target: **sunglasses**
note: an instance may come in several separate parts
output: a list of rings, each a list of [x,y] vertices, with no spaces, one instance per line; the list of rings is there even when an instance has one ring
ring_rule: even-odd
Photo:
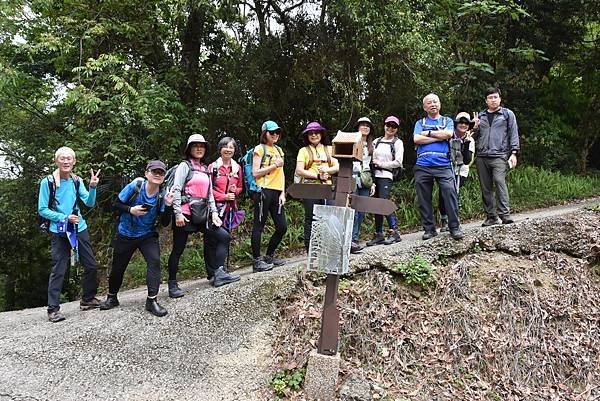
[[[280,135],[280,132],[278,131],[266,131],[271,135]]]
[[[164,170],[160,169],[152,169],[154,170],[150,170],[151,174],[159,176],[165,176],[166,174],[166,172]]]
[[[391,124],[387,123],[386,125],[385,123],[385,127],[394,129],[398,129],[399,127],[399,126],[395,124]]]

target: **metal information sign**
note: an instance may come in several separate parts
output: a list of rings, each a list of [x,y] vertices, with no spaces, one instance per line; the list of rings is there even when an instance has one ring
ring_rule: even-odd
[[[329,274],[345,274],[349,272],[349,250],[351,245],[354,216],[354,210],[346,207],[315,205],[313,210],[314,220],[312,224],[312,228],[308,256],[308,270]]]

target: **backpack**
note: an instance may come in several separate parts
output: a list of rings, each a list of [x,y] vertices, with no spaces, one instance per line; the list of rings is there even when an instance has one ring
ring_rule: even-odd
[[[375,150],[379,144],[382,143],[389,144],[391,152],[392,158],[392,160],[395,160],[396,153],[395,148],[395,142],[400,139],[398,137],[394,137],[394,139],[390,142],[381,142],[381,137],[374,140],[377,142],[373,145]],[[402,167],[401,165],[401,167],[393,168],[394,169],[383,168],[377,167],[379,168],[373,168],[376,169],[383,170],[391,172],[393,176],[392,180],[395,181],[399,181],[401,177]]]
[[[448,140],[449,144],[450,159],[454,167],[459,166],[464,164],[462,151],[463,141],[459,138],[454,137]]]
[[[52,174],[47,176],[47,180],[49,192],[48,207],[49,209],[53,210],[56,200],[55,198],[56,188],[54,177]],[[48,233],[50,227],[51,221],[48,219],[38,214],[38,228],[42,231]],[[80,178],[72,173],[71,177],[73,180],[76,192],[76,198],[74,208],[76,208],[79,197]]]
[[[162,185],[166,188],[172,188],[174,184],[175,174],[177,169],[181,163],[179,163],[169,168],[165,174],[165,178]],[[189,169],[188,174],[185,181],[187,183],[193,176],[194,169],[190,161],[186,159],[181,162],[186,163]]]
[[[248,197],[255,193],[262,193],[262,187],[257,183],[255,178],[252,173],[253,155],[255,147],[251,147],[246,153],[246,154],[239,159],[239,163],[243,169],[244,187],[245,193]],[[264,166],[264,162],[267,155],[267,150],[265,144],[261,144],[263,149],[263,156],[262,156],[259,168],[261,168]],[[276,149],[280,156],[282,156],[282,152],[280,146],[274,145]]]

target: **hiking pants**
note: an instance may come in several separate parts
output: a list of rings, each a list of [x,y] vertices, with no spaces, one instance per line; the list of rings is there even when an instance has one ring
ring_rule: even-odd
[[[60,307],[60,295],[63,285],[66,272],[70,262],[70,255],[71,247],[68,239],[65,234],[51,233],[51,254],[53,266],[49,279],[48,286],[48,310],[58,310]],[[97,268],[94,253],[91,247],[89,234],[87,229],[77,233],[78,243],[78,250],[79,260],[83,268],[82,286],[83,292],[82,299],[88,301],[95,297],[97,292]]]
[[[160,266],[160,251],[158,233],[154,232],[146,236],[135,238],[122,236],[118,233],[113,243],[114,249],[112,266],[109,278],[109,294],[117,294],[122,284],[125,271],[135,251],[139,249],[147,264],[146,280],[148,291],[148,296],[152,297],[158,294],[161,277]]]
[[[261,238],[268,214],[270,214],[275,226],[275,231],[269,241],[266,254],[272,256],[287,230],[287,225],[284,210],[284,206],[279,207],[279,198],[281,191],[263,188],[261,192],[254,194],[253,217],[253,225],[251,241],[252,252],[254,258],[261,256],[260,248],[261,246]]]
[[[389,199],[393,183],[392,179],[388,178],[373,178],[376,186],[375,198]],[[383,234],[383,215],[375,214],[375,225],[376,233]],[[391,213],[390,215],[385,216],[388,224],[388,227],[393,230],[397,230],[397,223],[395,213]]]
[[[446,210],[441,190],[438,193],[438,205],[440,214],[442,218],[447,219],[447,217]],[[459,186],[457,187],[461,188],[465,185],[468,179],[468,177],[458,176],[455,175],[455,182],[458,178],[459,180]],[[458,206],[459,211],[460,209],[460,192],[457,192]]]
[[[506,216],[510,214],[509,199],[509,195],[506,181],[507,161],[500,157],[477,157],[476,162],[483,202],[485,212],[488,218],[494,218],[498,216]],[[496,208],[494,205],[494,185],[496,192]]]
[[[225,260],[229,249],[230,237],[229,233],[223,228],[209,224],[209,228],[200,228],[204,235],[203,246],[203,251],[206,273],[209,278],[213,276],[215,270],[224,265]],[[168,272],[170,281],[177,280],[177,275],[179,264],[179,260],[185,249],[188,237],[193,232],[181,227],[174,226],[173,231],[173,247],[168,260]]]
[[[353,226],[352,233],[352,241],[356,242],[359,241],[360,235],[360,227],[364,219],[365,213],[361,212],[355,210]],[[354,194],[361,196],[370,196],[370,188],[361,188],[357,187]]]
[[[448,217],[448,225],[451,230],[458,229],[460,225],[458,213],[458,200],[452,168],[449,166],[436,167],[415,165],[414,169],[415,183],[421,218],[423,228],[425,232],[435,232],[436,228],[432,203],[432,195],[434,182],[437,181],[440,189]]]

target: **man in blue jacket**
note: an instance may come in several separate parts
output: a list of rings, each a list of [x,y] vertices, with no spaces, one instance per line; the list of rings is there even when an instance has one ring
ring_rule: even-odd
[[[515,115],[512,111],[501,106],[501,92],[499,88],[491,87],[485,91],[487,109],[479,113],[479,126],[474,135],[476,142],[476,163],[480,184],[486,218],[482,225],[489,226],[502,223],[509,224],[514,222],[510,215],[509,196],[506,180],[506,173],[508,168],[514,168],[517,164],[517,155],[520,148],[517,123]],[[496,205],[494,205],[494,186],[496,194]]]
[[[80,309],[85,310],[99,307],[99,300],[95,297],[97,292],[96,261],[91,245],[86,222],[79,211],[78,200],[82,201],[87,207],[93,207],[96,199],[96,187],[99,181],[100,169],[95,174],[92,169],[89,187],[89,192],[79,177],[72,173],[76,160],[74,150],[68,147],[61,147],[55,153],[54,161],[58,168],[50,175],[41,180],[38,199],[38,212],[42,218],[47,219],[50,223],[48,229],[51,236],[51,253],[53,265],[48,284],[48,306],[47,310],[49,322],[60,322],[66,318],[60,311],[60,295],[72,252],[76,252],[79,259],[84,269],[82,281],[83,294],[80,303]],[[66,232],[76,233],[77,241],[77,250],[73,249]]]
[[[415,182],[424,233],[421,239],[426,240],[438,235],[434,218],[432,202],[433,181],[437,181],[440,188],[448,217],[448,225],[451,237],[456,240],[463,238],[464,234],[460,228],[458,209],[458,200],[451,163],[449,156],[449,145],[448,141],[454,134],[454,119],[440,115],[441,105],[439,97],[431,92],[423,100],[423,109],[427,113],[426,117],[416,122],[413,136],[415,145],[417,145],[417,160],[414,169]]]

